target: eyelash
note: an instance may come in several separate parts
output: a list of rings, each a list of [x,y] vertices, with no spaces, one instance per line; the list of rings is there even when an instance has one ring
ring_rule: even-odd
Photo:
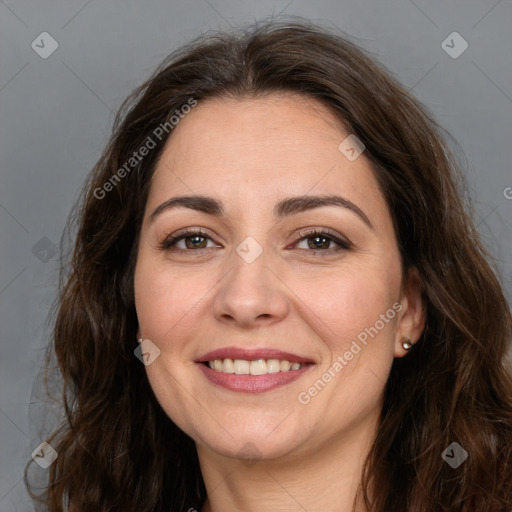
[[[334,233],[328,230],[310,229],[312,230],[303,230],[298,233],[299,238],[291,245],[295,245],[305,239],[319,237],[326,238],[340,246],[332,250],[297,249],[314,256],[337,253],[343,251],[349,250],[353,248],[352,243],[339,237]],[[167,238],[159,244],[159,249],[180,254],[203,251],[212,248],[190,249],[171,248],[174,244],[183,239],[189,238],[196,236],[207,238],[214,241],[208,234],[200,229],[194,228],[180,232],[173,236]]]

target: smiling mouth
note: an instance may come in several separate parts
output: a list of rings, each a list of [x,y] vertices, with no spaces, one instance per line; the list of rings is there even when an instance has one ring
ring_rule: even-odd
[[[252,375],[254,376],[285,372],[294,372],[312,364],[307,362],[293,362],[282,359],[261,359],[250,360],[225,358],[226,359],[216,359],[208,361],[203,361],[203,364],[215,371],[221,373],[243,375]]]
[[[307,356],[268,347],[254,347],[250,348],[244,347],[229,346],[220,348],[204,353],[195,360],[198,368],[207,379],[213,384],[234,392],[251,393],[260,393],[270,391],[293,382],[307,373],[316,365],[317,361]]]
[[[239,359],[223,358],[196,362],[197,366],[208,380],[213,384],[233,392],[256,394],[271,391],[291,383],[305,375],[316,364],[311,362],[301,362],[282,359]]]

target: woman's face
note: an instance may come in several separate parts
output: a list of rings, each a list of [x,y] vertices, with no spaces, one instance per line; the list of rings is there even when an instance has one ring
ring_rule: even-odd
[[[402,295],[400,257],[390,215],[364,152],[358,158],[350,139],[340,146],[349,134],[321,103],[300,96],[275,94],[264,98],[207,100],[199,104],[176,125],[155,171],[145,211],[135,273],[135,294],[140,336],[157,357],[145,368],[156,398],[170,418],[203,448],[225,456],[292,457],[316,450],[319,445],[350,436],[370,421],[375,421],[381,409],[384,386],[394,357],[403,356],[402,337],[420,335],[411,317],[418,300],[406,290]],[[161,204],[180,196],[207,196],[211,202],[163,207],[152,216]],[[339,196],[338,203],[314,207],[313,197]],[[216,368],[210,369],[203,361],[217,359]],[[290,362],[308,363],[297,370]],[[164,243],[173,236],[180,237],[174,242]],[[279,209],[285,199],[293,202]]]

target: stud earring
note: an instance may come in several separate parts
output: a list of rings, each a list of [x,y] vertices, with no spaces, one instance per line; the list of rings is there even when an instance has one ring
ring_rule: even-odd
[[[137,341],[140,343],[142,343],[143,339],[141,338],[137,338]]]
[[[412,346],[413,344],[410,339],[406,338],[402,343],[402,345],[405,350],[409,350]]]

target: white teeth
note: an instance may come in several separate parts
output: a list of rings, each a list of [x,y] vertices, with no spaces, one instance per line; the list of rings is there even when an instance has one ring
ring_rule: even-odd
[[[286,360],[282,360],[281,362],[280,360],[280,371],[289,371],[291,367],[291,363],[290,362]]]
[[[234,366],[235,374],[249,374],[250,372],[250,362],[246,360],[234,360]]]
[[[267,364],[265,360],[261,359],[255,361],[251,361],[250,366],[250,374],[253,375],[259,375],[266,374],[267,372]]]
[[[274,373],[292,371],[301,369],[305,364],[284,360],[272,359],[264,360],[266,359],[251,360],[253,361],[225,358],[227,359],[219,359],[208,361],[208,366],[218,372],[240,374],[263,375],[269,373]]]
[[[235,373],[234,363],[232,359],[225,359],[223,363],[223,367],[222,371],[225,373]]]
[[[277,359],[271,359],[267,360],[267,372],[270,373],[276,373],[280,371],[280,361]]]

